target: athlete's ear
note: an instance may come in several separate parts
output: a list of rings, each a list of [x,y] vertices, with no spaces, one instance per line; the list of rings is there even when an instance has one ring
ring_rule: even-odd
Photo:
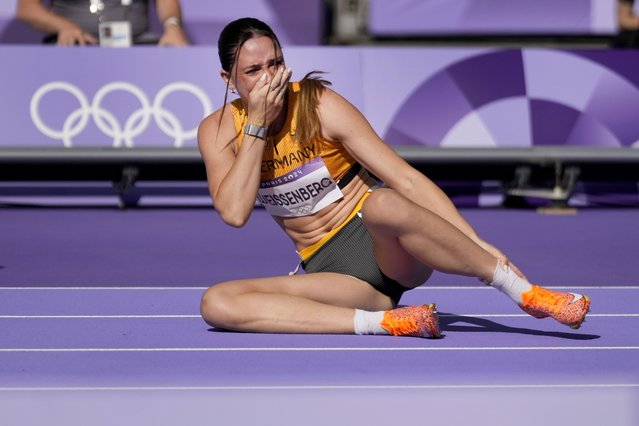
[[[225,71],[226,70],[221,70],[220,73],[220,75],[223,80],[228,86],[229,90],[230,90],[233,92],[235,92],[235,87],[233,83],[231,81],[229,72]]]

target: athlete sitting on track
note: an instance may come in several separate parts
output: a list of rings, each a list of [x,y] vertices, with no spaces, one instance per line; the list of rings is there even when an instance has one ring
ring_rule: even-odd
[[[197,140],[206,165],[209,188],[216,209],[225,223],[239,228],[248,221],[257,198],[294,243],[300,255],[305,274],[229,281],[212,286],[204,293],[200,310],[205,321],[213,327],[239,331],[281,333],[336,333],[381,334],[440,337],[435,304],[397,308],[402,293],[425,282],[435,269],[445,273],[473,276],[506,294],[525,311],[536,318],[550,317],[575,329],[581,325],[589,308],[589,299],[583,295],[555,292],[530,284],[500,250],[480,238],[441,190],[424,175],[410,166],[379,138],[361,113],[312,72],[299,82],[290,83],[291,71],[286,66],[278,39],[269,26],[257,19],[245,18],[229,23],[221,33],[218,44],[222,77],[230,91],[240,96],[203,120]],[[368,170],[385,183],[380,189]]]

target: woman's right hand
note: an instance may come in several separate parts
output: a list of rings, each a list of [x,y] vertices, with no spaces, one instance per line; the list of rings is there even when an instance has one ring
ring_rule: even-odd
[[[267,128],[278,118],[283,106],[288,84],[292,74],[291,69],[289,68],[280,67],[271,78],[266,71],[257,82],[249,94],[248,111],[248,123],[258,125]]]
[[[78,26],[70,22],[59,29],[58,33],[57,44],[61,46],[86,45],[88,44],[93,45],[97,44],[98,40],[94,37],[91,34],[87,33]]]
[[[497,258],[503,268],[509,268],[513,270],[520,278],[527,280],[527,277],[521,272],[517,266],[513,264],[507,256],[499,249],[493,245],[483,240],[483,239],[478,238],[474,241],[481,247]]]

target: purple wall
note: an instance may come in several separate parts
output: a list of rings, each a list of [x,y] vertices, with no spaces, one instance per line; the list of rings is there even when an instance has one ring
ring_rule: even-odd
[[[295,80],[315,69],[327,71],[334,88],[348,99],[366,115],[377,132],[392,144],[457,147],[523,147],[540,145],[615,146],[639,146],[637,115],[639,106],[639,51],[519,49],[445,49],[411,48],[289,47],[284,49],[288,66],[292,66]],[[0,69],[0,146],[36,147],[129,146],[194,147],[197,124],[205,114],[220,107],[224,96],[224,86],[219,76],[216,51],[213,47],[194,47],[182,49],[159,49],[152,47],[117,49],[0,46],[3,65]]]
[[[369,30],[372,35],[383,36],[442,34],[611,34],[616,33],[616,19],[615,14],[616,0],[381,0],[369,0]]]

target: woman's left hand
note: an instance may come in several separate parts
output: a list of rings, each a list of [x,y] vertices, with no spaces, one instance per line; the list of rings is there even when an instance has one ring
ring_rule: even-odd
[[[513,270],[518,276],[522,278],[527,280],[526,276],[521,272],[517,266],[515,266],[503,252],[491,244],[481,239],[477,239],[475,242],[481,247],[488,252],[497,258],[502,266],[506,266]]]

